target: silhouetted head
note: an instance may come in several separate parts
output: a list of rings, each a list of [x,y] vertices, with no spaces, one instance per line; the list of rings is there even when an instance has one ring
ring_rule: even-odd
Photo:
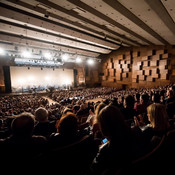
[[[34,114],[36,118],[37,121],[42,122],[49,120],[48,119],[48,112],[45,108],[41,107],[40,107],[35,110],[35,114]]]
[[[34,120],[34,116],[30,113],[25,112],[21,114],[16,117],[12,122],[11,127],[13,135],[18,136],[31,136],[33,131],[35,121]]]

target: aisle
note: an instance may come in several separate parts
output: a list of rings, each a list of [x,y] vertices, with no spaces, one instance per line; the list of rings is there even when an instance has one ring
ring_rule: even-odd
[[[91,100],[86,100],[86,102],[94,102],[95,103],[99,101],[101,102],[105,100],[102,98],[96,98]]]
[[[42,98],[47,99],[49,101],[49,105],[56,104],[57,104],[59,103],[53,100],[48,97],[42,96]]]

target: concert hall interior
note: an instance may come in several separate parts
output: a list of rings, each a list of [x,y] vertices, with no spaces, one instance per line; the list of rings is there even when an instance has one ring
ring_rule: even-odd
[[[169,0],[32,0],[0,0],[0,155],[6,165],[7,161],[10,166],[17,168],[19,162],[25,166],[32,163],[34,167],[40,170],[48,169],[53,172],[60,170],[59,174],[92,175],[122,175],[130,173],[141,174],[169,172],[174,171],[173,164],[170,160],[175,158],[175,54],[175,0]]]

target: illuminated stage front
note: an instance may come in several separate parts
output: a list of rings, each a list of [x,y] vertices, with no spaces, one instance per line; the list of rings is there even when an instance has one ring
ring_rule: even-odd
[[[73,69],[64,69],[54,68],[56,69],[51,68],[31,67],[23,67],[11,66],[10,69],[11,80],[12,92],[20,92],[29,91],[32,89],[41,90],[45,90],[50,88],[51,87],[56,89],[59,88],[67,88],[73,86],[74,82],[74,80]]]

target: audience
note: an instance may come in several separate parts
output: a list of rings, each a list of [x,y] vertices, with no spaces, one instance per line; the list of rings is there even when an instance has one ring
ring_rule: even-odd
[[[175,101],[175,98],[174,91],[170,89],[168,90],[167,91],[167,97],[165,103],[166,104],[170,103],[171,102]]]
[[[42,153],[46,150],[47,146],[47,139],[43,136],[37,136],[33,135],[34,123],[35,123],[34,116],[30,113],[25,112],[21,114],[20,114],[13,119],[11,126],[12,132],[11,136],[8,137],[0,140],[0,144],[1,150],[3,150],[1,153],[1,157],[3,161],[9,164],[19,163],[32,161],[38,155]]]
[[[135,155],[138,150],[137,137],[130,127],[127,125],[121,112],[119,108],[113,105],[106,105],[100,112],[97,116],[97,119],[101,133],[103,134],[103,138],[107,140],[107,142],[101,146],[98,153],[95,158],[89,171],[88,174],[100,175],[104,173],[105,172],[109,174],[116,170],[116,169],[128,164],[137,155]]]
[[[49,138],[49,143],[52,148],[55,147],[59,147],[68,145],[82,138],[83,134],[78,130],[78,120],[75,114],[71,113],[72,112],[67,112],[65,115],[64,113],[60,120],[58,120],[56,126],[57,132],[51,134]]]
[[[125,99],[124,100],[124,106],[125,107],[121,108],[121,110],[125,118],[126,121],[130,126],[131,124],[134,120],[134,116],[137,116],[136,110],[134,108],[135,101],[133,96],[131,95],[127,95]]]
[[[159,143],[162,137],[163,136],[171,129],[170,126],[169,118],[167,114],[165,106],[159,103],[153,103],[147,107],[147,113],[149,124],[143,125],[140,126],[140,127],[142,131],[142,137],[144,141],[145,145],[146,152],[149,152],[155,148]],[[135,119],[136,125],[140,125],[140,123],[137,119],[137,117],[135,117]]]
[[[149,97],[148,93],[143,93],[142,95],[141,93],[140,100],[140,104],[135,105],[135,109],[137,113],[137,115],[141,115],[143,119],[144,124],[145,123],[148,123],[147,112],[147,108],[150,104]]]
[[[55,128],[56,121],[49,121],[48,118],[48,112],[45,108],[41,107],[40,107],[36,109],[34,114],[37,122],[34,128],[33,134],[37,135],[41,135],[47,137],[45,138],[49,138],[49,137],[52,133],[56,131],[56,126]]]
[[[50,152],[54,148],[63,147],[74,143],[80,140],[85,136],[92,135],[94,140],[98,138],[99,152],[94,155],[92,164],[89,169],[87,174],[98,174],[105,173],[110,174],[118,168],[126,165],[139,156],[151,151],[160,141],[162,136],[166,135],[169,130],[174,129],[175,114],[174,110],[175,98],[174,85],[168,85],[155,88],[130,89],[122,90],[115,88],[89,88],[78,90],[59,90],[48,95],[58,103],[50,104],[48,100],[42,97],[38,94],[2,96],[0,99],[0,147],[3,151],[1,155],[3,159],[11,162],[26,160],[33,160],[39,155]],[[101,99],[97,102],[88,102],[88,100],[95,100],[96,98]],[[101,141],[108,140],[105,144]],[[133,121],[135,121],[135,126],[133,126]]]

